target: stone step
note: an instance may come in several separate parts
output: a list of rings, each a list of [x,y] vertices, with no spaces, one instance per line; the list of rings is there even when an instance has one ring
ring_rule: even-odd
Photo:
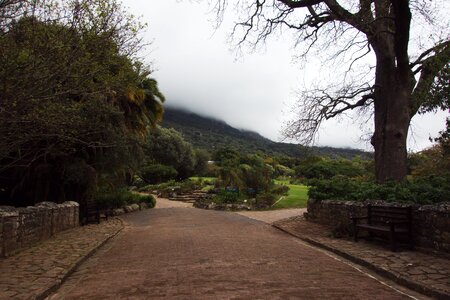
[[[178,196],[193,195],[200,196],[207,195],[207,193],[177,193]]]
[[[185,198],[190,198],[188,197],[195,198],[203,198],[208,196],[206,195],[200,195],[184,194],[186,195],[173,194],[172,197]]]
[[[169,200],[174,201],[189,202],[187,203],[192,202],[194,202],[199,199],[197,198],[182,198],[184,199],[176,198],[169,198]]]
[[[207,196],[205,195],[199,195],[189,194],[185,194],[181,195],[177,194],[178,195],[174,195],[173,197],[182,198],[202,198]]]

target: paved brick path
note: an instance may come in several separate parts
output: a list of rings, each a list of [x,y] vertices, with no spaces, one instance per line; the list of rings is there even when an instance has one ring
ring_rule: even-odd
[[[324,252],[319,251],[263,223],[240,216],[240,214],[269,223],[290,216],[297,212],[289,210],[237,213],[208,211],[192,209],[190,204],[159,199],[156,209],[124,216],[128,224],[125,230],[80,265],[81,261],[108,238],[114,236],[124,225],[117,219],[97,225],[82,227],[62,233],[50,240],[10,258],[0,260],[0,299],[38,299],[59,287],[62,280],[67,279],[58,291],[50,299],[166,298],[225,298],[252,299],[257,298],[346,299],[352,297],[358,299],[402,299],[408,297],[398,292]],[[421,285],[444,294],[449,288],[449,260],[417,252],[394,253],[376,246],[330,238],[328,229],[320,225],[307,223],[302,218],[298,218],[274,223],[279,227],[301,238],[345,255],[356,257],[360,263],[368,262],[409,282],[413,279]],[[398,288],[420,299],[427,299],[406,289]],[[68,276],[77,267],[76,272]]]
[[[187,203],[179,201],[173,201],[163,198],[159,198],[155,195],[153,195],[157,200],[155,208],[172,208],[176,207],[183,208],[193,208],[193,204],[191,203]]]
[[[409,299],[405,295],[355,269],[351,266],[305,244],[297,239],[267,224],[234,213],[202,210],[189,208],[159,208],[138,212],[124,216],[127,226],[119,235],[83,264],[50,299],[210,299],[393,299]]]
[[[302,239],[311,243],[340,254],[368,267],[400,283],[443,299],[450,299],[450,260],[441,255],[437,256],[432,253],[427,254],[417,251],[410,251],[404,250],[400,252],[393,252],[383,245],[379,245],[373,242],[368,243],[362,240],[356,243],[348,239],[339,239],[331,237],[331,228],[307,221],[302,217],[298,217],[276,222],[274,225]]]
[[[80,227],[63,232],[48,240],[36,246],[23,251],[14,256],[4,259],[0,259],[0,299],[32,299],[41,297],[50,291],[58,288],[62,280],[79,265],[84,258],[90,254],[92,250],[96,248],[123,228],[122,220],[112,218],[109,222],[104,222],[100,225],[91,225]]]
[[[239,214],[247,217],[265,222],[270,224],[280,220],[291,218],[291,217],[303,215],[307,210],[306,208],[297,208],[293,209],[281,209],[277,210],[257,211],[248,211],[236,212]]]

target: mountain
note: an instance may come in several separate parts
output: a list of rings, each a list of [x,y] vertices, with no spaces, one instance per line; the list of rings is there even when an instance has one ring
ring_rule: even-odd
[[[275,142],[262,136],[255,132],[237,129],[229,125],[223,121],[203,116],[177,108],[166,107],[162,126],[168,128],[173,128],[182,133],[184,138],[195,146],[212,152],[216,149],[230,147],[235,149],[243,153],[252,153],[259,151],[272,155],[283,155],[300,158],[312,153],[319,155],[325,155],[333,157],[340,156],[350,158],[358,155],[364,157],[371,157],[370,153],[359,150],[347,148],[319,147],[307,147],[296,144]]]

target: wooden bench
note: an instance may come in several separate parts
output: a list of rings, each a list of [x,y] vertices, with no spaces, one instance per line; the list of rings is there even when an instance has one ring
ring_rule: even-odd
[[[100,224],[100,221],[103,216],[107,221],[110,213],[110,209],[108,206],[102,205],[97,204],[94,200],[89,200],[84,203],[84,206],[82,210],[82,225],[86,225],[88,224],[95,223]]]
[[[411,207],[395,207],[387,206],[367,205],[367,216],[359,217],[351,217],[354,228],[354,239],[356,243],[358,240],[358,233],[360,229],[368,231],[370,238],[373,238],[374,234],[384,236],[388,238],[390,242],[391,250],[396,252],[397,248],[397,244],[401,238],[405,239],[411,249],[413,248],[412,231],[412,218]]]

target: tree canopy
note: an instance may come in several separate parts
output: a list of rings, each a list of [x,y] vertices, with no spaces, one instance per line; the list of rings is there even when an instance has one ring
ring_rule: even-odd
[[[173,167],[177,172],[179,179],[184,179],[192,176],[196,165],[196,158],[194,150],[191,144],[185,141],[179,132],[171,128],[168,129],[159,127],[152,131],[145,146],[144,150],[146,158],[146,165],[161,164]]]
[[[111,178],[125,173],[137,163],[141,147],[149,131],[162,117],[164,96],[158,90],[156,81],[150,77],[151,70],[134,57],[142,42],[137,34],[143,27],[136,21],[114,0],[96,0],[92,1],[2,1],[0,7],[0,123],[0,197],[16,204],[30,204],[36,201],[60,201],[80,198],[86,191],[106,174]]]

